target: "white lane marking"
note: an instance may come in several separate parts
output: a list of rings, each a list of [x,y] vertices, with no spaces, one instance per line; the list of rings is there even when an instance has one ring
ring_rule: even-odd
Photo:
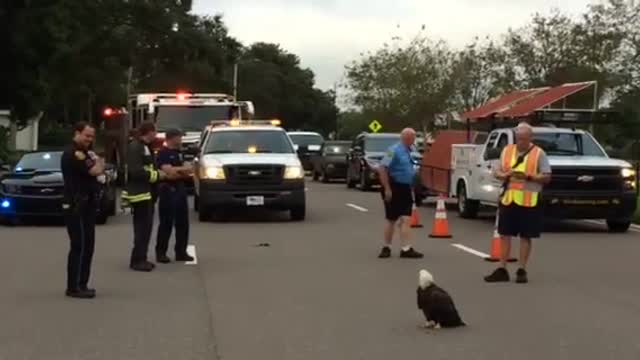
[[[346,206],[350,207],[362,212],[368,212],[368,209],[359,206],[351,203],[346,203]]]
[[[490,256],[490,255],[476,250],[469,247],[465,246],[461,244],[451,244],[452,246],[457,248],[468,253],[484,258],[486,258]]]
[[[185,265],[195,265],[197,264],[197,260],[196,249],[195,245],[188,245],[187,250],[188,255],[192,256],[194,259],[194,260],[189,262],[185,262]]]
[[[606,226],[606,222],[602,221],[594,220],[583,220],[583,222],[585,222],[593,224]],[[640,232],[640,226],[635,224],[632,224],[629,230],[632,231],[636,232]]]

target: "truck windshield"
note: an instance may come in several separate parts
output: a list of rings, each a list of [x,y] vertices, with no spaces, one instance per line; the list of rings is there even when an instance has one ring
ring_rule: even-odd
[[[172,128],[177,128],[183,131],[200,132],[213,120],[228,120],[230,115],[231,105],[216,105],[214,106],[158,106],[156,109],[156,127],[159,132],[164,132]]]
[[[294,144],[299,146],[320,145],[322,144],[324,140],[322,136],[318,134],[317,135],[309,134],[289,134],[290,137]]]
[[[548,155],[561,156],[573,156],[577,155],[584,156],[589,156],[606,157],[606,155],[603,151],[593,139],[592,137],[586,134],[574,133],[535,133],[533,137],[533,142],[544,150]]]
[[[374,137],[365,139],[365,150],[371,152],[384,152],[388,150],[392,146],[399,142],[400,136],[396,137],[382,137],[376,138]]]
[[[46,153],[35,153],[25,154],[16,165],[15,170],[16,172],[47,171],[60,171],[61,167],[61,160],[62,152],[48,152]]]
[[[284,154],[295,153],[284,131],[256,130],[243,130],[241,131],[221,131],[211,133],[205,147],[205,153],[210,154],[218,153],[222,154],[227,153],[275,153]]]

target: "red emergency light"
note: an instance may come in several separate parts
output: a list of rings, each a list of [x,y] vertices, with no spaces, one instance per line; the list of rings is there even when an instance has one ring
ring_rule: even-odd
[[[178,91],[176,95],[178,100],[186,100],[190,95],[190,94],[184,91]]]

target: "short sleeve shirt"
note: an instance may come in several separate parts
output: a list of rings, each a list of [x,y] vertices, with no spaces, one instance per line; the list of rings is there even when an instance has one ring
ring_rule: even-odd
[[[61,168],[63,176],[64,186],[64,201],[65,205],[71,205],[74,200],[79,196],[92,199],[97,190],[97,179],[88,172],[95,165],[95,161],[92,159],[87,150],[81,149],[74,144],[67,148],[63,153],[61,159]]]
[[[408,147],[401,143],[397,143],[389,148],[381,161],[381,166],[387,167],[391,180],[396,183],[412,185],[416,174],[413,159],[411,155],[414,150],[413,147]]]
[[[158,152],[156,159],[157,168],[161,169],[163,165],[170,165],[176,167],[183,166],[184,161],[182,152],[179,150],[167,148],[165,147]],[[183,183],[183,180],[163,180],[163,182],[174,184]]]

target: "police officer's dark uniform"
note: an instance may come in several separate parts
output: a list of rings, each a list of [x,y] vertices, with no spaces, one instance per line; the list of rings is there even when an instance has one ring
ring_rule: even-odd
[[[79,298],[91,298],[95,296],[95,290],[88,288],[95,241],[95,223],[98,185],[96,178],[89,173],[90,169],[94,167],[96,163],[91,157],[86,149],[82,149],[75,142],[64,151],[61,158],[61,166],[64,182],[64,193],[63,208],[67,230],[70,240],[70,248],[67,265],[67,284],[66,295]]]
[[[130,205],[133,213],[134,243],[130,259],[130,268],[137,271],[152,271],[156,266],[147,260],[148,249],[153,226],[153,220],[156,195],[155,185],[160,178],[160,172],[156,169],[155,164],[154,156],[150,146],[139,139],[135,139],[128,145],[127,158],[127,183],[122,196]]]
[[[168,263],[170,261],[166,254],[168,249],[169,240],[174,226],[175,226],[175,236],[176,240],[174,249],[176,261],[191,261],[194,259],[187,254],[187,249],[189,233],[188,198],[184,179],[163,179],[158,186],[159,208],[159,224],[157,233],[156,252],[156,258],[159,263]],[[162,169],[163,165],[169,165],[173,167],[179,167],[184,166],[183,155],[180,149],[174,149],[165,147],[158,152],[156,159],[158,169]],[[167,141],[176,137],[183,135],[181,131],[173,129],[166,132],[166,137]]]

